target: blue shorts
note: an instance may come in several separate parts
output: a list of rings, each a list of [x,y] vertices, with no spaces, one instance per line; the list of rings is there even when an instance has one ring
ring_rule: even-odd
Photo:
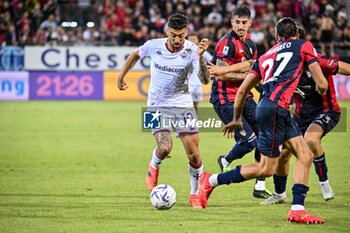
[[[307,118],[294,116],[293,118],[298,125],[303,135],[304,135],[309,126],[313,123],[318,125],[322,128],[323,132],[323,136],[324,136],[332,130],[338,123],[339,122],[341,113],[333,111],[330,111],[326,113],[322,112],[313,117]]]
[[[255,115],[256,111],[256,103],[252,97],[248,97],[246,100],[245,104],[242,118],[243,124],[243,130],[238,128],[235,132],[234,137],[237,143],[245,142],[246,141],[250,138],[254,131],[257,137],[258,135],[258,131],[256,119]],[[227,124],[232,121],[233,117],[234,107],[234,103],[230,103],[222,105],[223,104],[217,103],[213,103],[213,106],[215,111],[221,120],[226,124]]]
[[[278,157],[283,146],[284,141],[302,135],[295,121],[293,121],[288,111],[285,109],[270,101],[271,100],[262,99],[257,106],[257,110],[256,114],[259,133],[258,148],[261,153],[266,156],[273,157]]]

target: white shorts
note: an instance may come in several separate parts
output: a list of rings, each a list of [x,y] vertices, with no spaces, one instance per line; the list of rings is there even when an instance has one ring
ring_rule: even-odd
[[[189,90],[191,94],[193,102],[199,102],[203,100],[203,96],[202,85],[190,85],[189,88]]]
[[[162,131],[167,131],[172,132],[173,128],[177,134],[186,133],[198,133],[198,129],[195,123],[198,119],[196,111],[193,107],[189,108],[171,107],[148,107],[147,110],[153,112],[159,111],[160,115],[160,127],[152,129],[152,134]]]

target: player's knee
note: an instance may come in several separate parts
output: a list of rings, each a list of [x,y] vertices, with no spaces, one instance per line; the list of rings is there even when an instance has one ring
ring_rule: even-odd
[[[311,166],[313,162],[313,153],[309,150],[304,150],[301,157],[302,161],[302,163],[306,166]]]
[[[318,148],[316,147],[320,144],[320,140],[318,138],[310,136],[306,136],[305,139],[306,142],[309,147],[309,148],[313,149],[311,148]]]
[[[258,177],[269,177],[275,174],[276,170],[276,167],[277,163],[273,163],[266,161],[268,160],[263,160],[258,163],[259,169],[258,168],[259,172]]]
[[[305,160],[306,164],[311,166],[313,162],[313,154],[310,150],[305,157],[306,157]]]
[[[274,175],[275,174],[275,170],[274,169],[270,169],[264,168],[266,169],[262,169],[261,172],[260,177],[270,177]]]

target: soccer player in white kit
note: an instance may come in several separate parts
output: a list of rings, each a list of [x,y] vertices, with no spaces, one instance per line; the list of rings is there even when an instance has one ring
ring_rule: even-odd
[[[153,39],[148,41],[129,55],[119,75],[117,83],[120,90],[124,90],[128,88],[125,79],[126,74],[136,63],[141,58],[148,56],[151,58],[150,70],[151,74],[151,80],[148,95],[147,105],[148,109],[164,115],[169,120],[176,124],[179,121],[184,120],[184,116],[193,119],[197,118],[193,105],[191,95],[188,89],[188,78],[193,72],[197,75],[202,84],[208,84],[210,80],[210,75],[206,63],[203,58],[203,55],[208,46],[208,39],[204,39],[197,45],[185,39],[188,34],[188,18],[184,15],[180,13],[175,13],[168,18],[166,33],[167,38]],[[189,160],[188,168],[190,179],[191,188],[189,202],[193,208],[202,208],[198,195],[199,191],[199,178],[203,170],[202,160],[199,151],[198,145],[199,139],[197,127],[179,127],[180,124],[176,126],[163,125],[157,129],[152,129],[152,132],[158,146],[153,151],[152,158],[148,165],[148,172],[146,178],[146,182],[147,188],[151,191],[157,184],[160,163],[170,154],[173,145],[171,134],[173,128],[179,136],[182,142]]]

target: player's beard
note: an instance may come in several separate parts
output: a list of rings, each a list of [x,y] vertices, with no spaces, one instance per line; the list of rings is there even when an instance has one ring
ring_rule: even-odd
[[[178,51],[182,46],[182,44],[178,43],[174,43],[172,46],[172,47],[174,51]]]
[[[244,30],[238,30],[237,35],[240,37],[244,37],[246,35],[246,31]]]

